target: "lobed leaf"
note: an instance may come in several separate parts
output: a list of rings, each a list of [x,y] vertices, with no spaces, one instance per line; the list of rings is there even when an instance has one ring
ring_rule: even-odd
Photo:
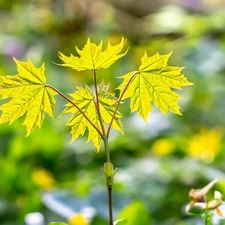
[[[92,141],[97,149],[99,149],[101,144],[102,139],[100,135],[84,116],[70,103],[68,103],[62,114],[68,114],[72,113],[73,114],[67,123],[67,126],[71,126],[72,142],[80,136],[83,136],[86,130],[88,130],[88,141]],[[85,88],[77,87],[77,91],[70,95],[72,97],[73,101],[87,116],[101,132],[101,127],[99,118],[96,109],[95,96],[87,85],[85,85]],[[104,128],[106,131],[106,125],[109,124],[114,111],[114,107],[118,99],[113,94],[108,91],[108,86],[106,86],[102,83],[98,88],[99,98],[99,105],[101,113],[101,118],[104,123]],[[123,133],[122,126],[120,119],[122,115],[118,111],[113,122],[112,127]]]
[[[112,46],[109,42],[105,51],[102,51],[102,47],[103,43],[102,41],[98,46],[94,43],[93,43],[88,39],[86,44],[82,50],[81,50],[76,47],[76,50],[79,55],[79,57],[71,54],[70,56],[66,56],[63,54],[59,52],[59,57],[63,62],[64,63],[60,65],[63,66],[69,67],[78,71],[93,70],[102,69],[100,68],[105,69],[109,67],[111,65],[117,60],[125,55],[127,51],[123,53],[120,53],[125,45],[126,41],[123,37],[121,41],[119,44]]]
[[[177,101],[182,97],[171,89],[181,89],[182,86],[191,85],[193,84],[187,80],[187,79],[181,72],[183,68],[177,67],[168,66],[167,63],[171,54],[161,55],[157,53],[151,57],[150,57],[145,53],[141,60],[141,64],[138,71],[134,71],[127,74],[122,77],[124,79],[122,83],[118,88],[122,92],[127,88],[125,93],[122,98],[123,99],[130,97],[130,104],[131,112],[138,111],[139,116],[143,118],[146,122],[148,114],[152,111],[151,102],[165,114],[169,111],[177,114],[181,114],[179,110],[180,108]]]
[[[27,128],[27,137],[37,125],[40,128],[44,119],[44,112],[46,112],[52,117],[54,116],[55,104],[55,100],[53,96],[56,94],[53,90],[46,86],[46,81],[44,64],[39,68],[35,67],[29,59],[28,62],[21,62],[15,59],[14,59],[17,66],[18,71],[18,75],[12,76],[3,76],[1,77],[3,81],[0,85],[0,93],[3,99],[6,98],[11,98],[8,102],[0,106],[2,113],[0,117],[0,124],[8,122],[11,124],[20,117],[26,114],[25,119],[23,123]]]

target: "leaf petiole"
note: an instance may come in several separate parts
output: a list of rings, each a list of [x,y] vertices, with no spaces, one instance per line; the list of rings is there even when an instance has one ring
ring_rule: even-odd
[[[93,127],[99,134],[101,137],[102,138],[104,137],[102,133],[95,125],[87,116],[74,102],[61,92],[57,89],[54,87],[50,85],[46,84],[45,87],[48,87],[55,91],[57,93],[66,100],[74,106],[85,118]]]
[[[121,93],[119,98],[115,107],[115,109],[110,122],[107,130],[107,135],[106,135],[108,138],[112,125],[113,121],[118,110],[120,104],[124,95],[130,84],[135,75],[139,73],[139,71],[135,71],[131,76],[123,90],[122,93]]]

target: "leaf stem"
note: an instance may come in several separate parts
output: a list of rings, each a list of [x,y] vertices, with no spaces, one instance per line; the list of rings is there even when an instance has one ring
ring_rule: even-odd
[[[103,122],[101,116],[100,108],[99,103],[98,93],[97,80],[96,70],[93,70],[94,74],[94,81],[95,93],[96,101],[95,103],[97,112],[99,119],[100,124],[102,131],[103,136],[105,136],[105,130]]]
[[[123,90],[119,98],[115,107],[115,109],[110,122],[108,127],[106,136],[108,137],[112,126],[113,120],[114,120],[120,104],[124,95],[130,84],[134,76],[139,73],[139,71],[135,71],[131,76]]]
[[[48,87],[55,91],[57,93],[66,100],[74,106],[85,118],[93,127],[99,134],[101,137],[102,138],[103,138],[103,134],[102,133],[88,117],[74,102],[61,92],[57,89],[54,87],[50,85],[46,84],[45,87]]]

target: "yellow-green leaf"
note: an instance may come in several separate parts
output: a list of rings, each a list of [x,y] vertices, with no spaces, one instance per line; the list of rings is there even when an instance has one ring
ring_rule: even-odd
[[[126,42],[126,41],[123,37],[121,41],[119,44],[112,46],[109,42],[105,51],[102,51],[102,47],[103,43],[102,41],[98,46],[94,43],[93,43],[88,39],[86,44],[82,50],[79,50],[76,46],[76,50],[79,55],[79,57],[71,54],[70,56],[65,56],[64,54],[60,53],[59,52],[59,57],[63,62],[62,66],[64,66],[69,67],[78,71],[93,70],[95,70],[103,68],[103,69],[107,68],[117,60],[125,55],[127,51],[123,53],[121,53],[122,50]]]
[[[17,119],[25,114],[26,114],[25,119],[23,123],[27,128],[27,135],[29,135],[37,125],[40,128],[44,119],[44,112],[46,112],[52,117],[54,116],[55,102],[54,96],[56,93],[52,90],[45,86],[46,82],[44,63],[39,69],[35,67],[29,59],[28,62],[21,62],[15,59],[14,59],[17,66],[18,74],[14,76],[9,76],[9,75],[1,77],[3,81],[0,85],[0,93],[3,99],[6,98],[11,98],[8,102],[0,106],[2,113],[0,117],[0,124],[8,122],[11,124]]]
[[[124,79],[122,83],[118,88],[122,92],[126,87],[129,82],[128,87],[122,99],[130,98],[130,105],[131,111],[138,111],[139,116],[143,118],[146,122],[147,120],[148,113],[152,111],[151,104],[153,102],[155,106],[161,110],[165,114],[169,111],[177,114],[181,114],[179,110],[180,108],[177,101],[182,97],[171,89],[181,89],[182,86],[191,85],[193,84],[187,80],[187,79],[181,72],[183,68],[177,67],[168,66],[167,63],[171,54],[161,55],[157,53],[151,57],[150,57],[145,53],[141,60],[141,64],[138,71],[134,71],[127,74],[122,77]]]
[[[87,128],[88,131],[88,141],[92,141],[97,149],[99,150],[101,143],[102,139],[100,135],[92,125],[87,120],[80,112],[77,108],[75,108],[71,103],[67,103],[65,110],[61,113],[64,114],[73,113],[72,117],[68,120],[67,126],[71,126],[72,142],[80,136],[83,136]],[[102,131],[98,115],[96,110],[95,95],[91,91],[89,87],[85,85],[85,88],[77,87],[77,91],[69,96],[73,97],[73,101],[85,114],[100,131]],[[114,111],[114,107],[118,99],[113,94],[108,91],[108,86],[102,84],[98,86],[99,100],[99,105],[101,114],[101,118],[104,124],[104,128],[106,131],[106,125],[109,124],[112,117]],[[113,122],[112,127],[123,133],[122,126],[120,119],[121,115],[118,111]]]

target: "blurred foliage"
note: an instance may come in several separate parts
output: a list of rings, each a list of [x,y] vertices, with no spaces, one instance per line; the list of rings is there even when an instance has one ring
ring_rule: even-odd
[[[148,212],[142,202],[135,201],[137,202],[134,202],[125,208],[120,212],[119,217],[120,217],[122,221],[125,217],[129,225],[142,224],[151,224]]]
[[[62,1],[58,0],[0,0],[0,75],[16,74],[16,68],[13,62],[13,56],[22,61],[30,58],[38,68],[45,61],[48,81],[64,93],[72,93],[77,85],[91,84],[92,78],[88,72],[79,73],[70,69],[56,67],[52,62],[60,63],[57,55],[59,51],[67,55],[75,52],[74,46],[83,46],[88,36],[97,43],[109,39],[116,44],[124,35],[128,40],[130,48],[128,54],[109,69],[98,73],[99,79],[111,84],[112,91],[122,80],[115,79],[136,67],[145,50],[150,56],[159,51],[161,55],[174,51],[169,64],[176,66],[185,66],[183,72],[194,85],[183,90],[184,99],[180,101],[182,116],[169,114],[165,116],[156,109],[149,116],[147,125],[135,113],[131,115],[128,103],[124,103],[120,110],[122,112],[125,135],[121,136],[117,131],[113,132],[110,138],[111,156],[112,161],[119,170],[115,178],[115,192],[123,197],[117,199],[116,204],[120,203],[116,209],[116,215],[128,202],[141,201],[147,207],[152,224],[170,225],[191,225],[202,224],[201,219],[189,217],[184,210],[185,205],[189,202],[188,195],[190,189],[201,187],[216,178],[220,181],[214,187],[223,194],[225,189],[225,140],[224,136],[225,116],[225,8],[224,1],[202,0],[196,1],[144,1],[146,4],[138,4],[133,1],[73,0]],[[58,97],[57,102],[56,117],[54,121],[47,117],[41,130],[36,129],[31,136],[25,138],[25,127],[21,126],[22,120],[11,125],[0,125],[0,224],[5,225],[17,225],[24,224],[24,218],[27,213],[38,211],[43,213],[46,219],[46,224],[51,221],[68,222],[72,215],[58,215],[47,207],[42,198],[43,193],[58,190],[71,190],[75,197],[70,199],[70,203],[78,199],[94,202],[96,213],[82,212],[88,219],[91,225],[106,224],[106,215],[99,213],[105,209],[104,200],[97,195],[91,199],[90,193],[105,189],[104,178],[100,169],[105,162],[104,151],[96,152],[91,143],[86,143],[83,137],[70,144],[70,136],[65,117],[57,118],[66,103]],[[216,224],[225,224],[222,219]]]

